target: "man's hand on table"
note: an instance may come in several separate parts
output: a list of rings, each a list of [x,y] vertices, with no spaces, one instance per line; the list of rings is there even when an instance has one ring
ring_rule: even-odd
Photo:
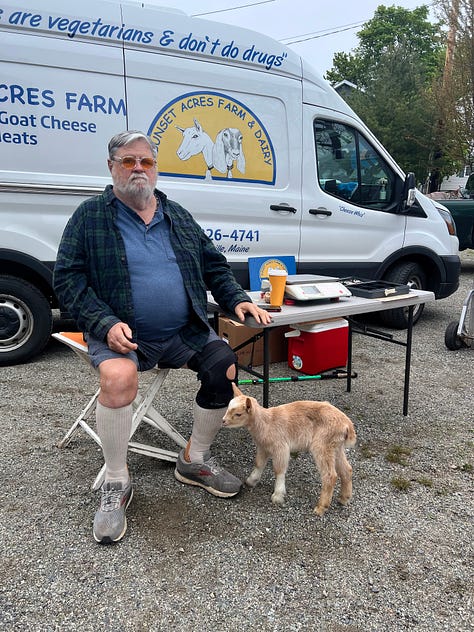
[[[245,315],[251,315],[255,320],[255,321],[263,325],[267,325],[272,322],[272,318],[270,313],[262,309],[253,303],[249,302],[243,302],[238,304],[235,308],[235,313],[238,318],[241,322],[245,322]]]

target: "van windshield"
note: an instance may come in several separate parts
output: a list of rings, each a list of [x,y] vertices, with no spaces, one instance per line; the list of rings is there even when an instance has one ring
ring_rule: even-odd
[[[316,119],[314,123],[314,130],[319,182],[322,189],[331,195],[361,206],[384,210],[392,205],[394,196],[396,175],[369,142],[355,129],[342,123],[328,120]]]

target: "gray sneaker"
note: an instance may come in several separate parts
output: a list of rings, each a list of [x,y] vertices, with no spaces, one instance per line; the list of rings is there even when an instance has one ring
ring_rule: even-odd
[[[201,487],[212,494],[219,497],[230,497],[236,495],[240,490],[242,486],[242,482],[237,478],[218,465],[215,457],[211,457],[210,452],[205,453],[203,463],[190,463],[184,460],[184,450],[182,450],[178,457],[174,474],[177,480],[184,483]]]
[[[127,524],[125,512],[133,497],[133,488],[130,480],[125,486],[120,482],[116,481],[108,482],[104,482],[101,488],[101,504],[94,517],[93,530],[94,539],[99,543],[104,544],[109,544],[121,540],[125,533],[127,528]]]

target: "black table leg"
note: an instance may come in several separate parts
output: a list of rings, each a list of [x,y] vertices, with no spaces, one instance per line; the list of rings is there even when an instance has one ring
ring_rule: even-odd
[[[408,311],[408,321],[406,345],[405,366],[404,391],[403,404],[403,414],[405,417],[408,413],[409,385],[410,380],[411,358],[412,344],[413,322],[413,318],[414,306],[409,306]]]
[[[269,400],[269,377],[270,353],[269,336],[270,328],[264,326],[263,331],[263,407],[268,408]]]

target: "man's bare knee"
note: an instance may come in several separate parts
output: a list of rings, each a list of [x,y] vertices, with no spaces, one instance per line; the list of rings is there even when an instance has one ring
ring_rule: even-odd
[[[126,358],[122,359],[114,359],[106,360],[100,364],[99,368],[100,378],[100,391],[99,400],[102,405],[112,408],[119,408],[129,404],[136,398],[138,387],[138,374],[136,366],[134,362]]]

